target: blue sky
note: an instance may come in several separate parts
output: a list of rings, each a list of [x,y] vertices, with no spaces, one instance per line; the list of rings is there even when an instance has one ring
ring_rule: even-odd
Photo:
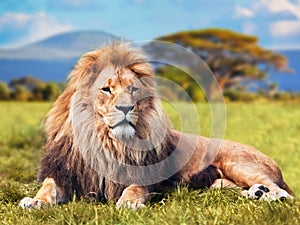
[[[176,32],[181,30],[200,29],[212,27],[217,27],[229,29],[239,32],[255,35],[259,37],[261,45],[268,48],[280,49],[285,48],[300,48],[300,0],[112,0],[108,1],[104,0],[0,0],[0,48],[10,48],[22,46],[62,32],[85,30],[96,30],[103,31],[135,41],[148,40],[167,34]]]

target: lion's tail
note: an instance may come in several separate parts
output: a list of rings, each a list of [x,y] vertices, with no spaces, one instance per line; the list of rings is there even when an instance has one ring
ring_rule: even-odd
[[[294,193],[293,192],[285,182],[283,182],[283,184],[281,188],[287,191],[291,196],[296,197]]]

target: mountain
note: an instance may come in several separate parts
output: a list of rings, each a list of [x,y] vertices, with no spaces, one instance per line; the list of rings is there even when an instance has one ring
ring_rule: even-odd
[[[13,78],[17,78],[30,75],[44,81],[50,81],[63,82],[80,56],[87,51],[100,47],[106,43],[118,38],[111,34],[103,32],[91,31],[79,31],[77,32],[72,32],[56,35],[42,41],[31,44],[18,49],[0,49],[0,81],[10,82]],[[276,52],[286,55],[289,61],[289,67],[295,70],[295,74],[271,71],[268,79],[273,82],[278,83],[280,91],[287,91],[300,92],[300,50],[281,50]]]
[[[98,48],[111,41],[118,38],[116,36],[104,32],[90,31],[82,31],[78,32],[73,32],[65,33],[53,36],[42,41],[31,44],[18,49],[4,50],[0,50],[0,80],[7,82],[9,82],[14,78],[30,75],[44,81],[53,81],[62,82],[64,81],[78,59],[83,53]]]
[[[17,49],[4,50],[0,50],[0,59],[27,60],[47,60],[51,61],[56,60],[64,60],[72,58],[76,58],[83,53],[93,49],[97,48],[110,41],[116,39],[116,36],[104,32],[90,31],[76,31],[78,32],[61,33],[63,34],[56,35],[39,42],[34,43]]]

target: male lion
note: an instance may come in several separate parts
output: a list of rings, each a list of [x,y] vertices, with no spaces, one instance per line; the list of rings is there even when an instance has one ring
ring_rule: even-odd
[[[195,188],[228,186],[244,188],[243,194],[252,197],[271,199],[292,198],[293,194],[284,181],[280,169],[274,161],[252,147],[234,142],[208,138],[179,132],[168,128],[166,119],[161,109],[159,100],[155,92],[153,72],[144,55],[141,51],[127,43],[118,42],[88,53],[82,56],[69,76],[69,82],[65,90],[57,100],[47,116],[45,122],[46,143],[44,147],[45,152],[40,165],[38,180],[43,181],[43,185],[34,198],[25,197],[19,204],[24,208],[34,208],[69,201],[73,195],[80,196],[92,196],[101,201],[107,201],[116,200],[118,208],[124,206],[135,208],[142,207],[149,198],[151,193],[160,191],[177,183],[191,184]]]

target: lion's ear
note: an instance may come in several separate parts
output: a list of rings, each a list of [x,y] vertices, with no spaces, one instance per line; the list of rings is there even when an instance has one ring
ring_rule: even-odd
[[[138,64],[131,65],[130,68],[132,71],[139,75],[144,76],[153,76],[154,74],[153,70],[149,63],[136,63]]]
[[[70,80],[69,85],[73,87],[75,89],[77,89],[79,83],[82,79],[89,71],[92,65],[95,61],[100,55],[101,54],[101,50],[95,50],[97,51],[93,51],[86,53],[79,59],[74,67],[74,68],[69,75],[68,78]]]

